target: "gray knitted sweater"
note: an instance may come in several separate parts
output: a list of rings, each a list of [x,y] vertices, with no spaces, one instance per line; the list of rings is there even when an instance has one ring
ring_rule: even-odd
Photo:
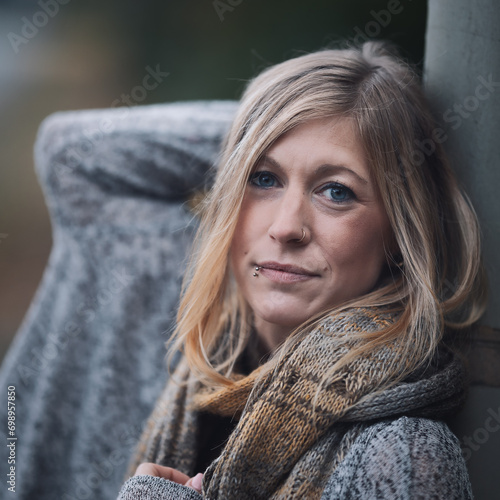
[[[140,432],[166,381],[164,345],[173,322],[185,260],[196,224],[185,204],[188,194],[207,181],[207,171],[217,158],[222,137],[229,126],[237,104],[232,102],[200,102],[118,109],[59,113],[47,119],[40,130],[35,151],[35,164],[51,217],[54,244],[44,276],[26,317],[0,369],[0,385],[16,387],[16,483],[15,498],[19,500],[107,500],[116,498]],[[444,424],[429,420],[405,418],[371,425],[361,434],[325,489],[325,498],[365,498],[378,498],[418,498],[418,493],[436,492],[436,498],[470,498],[470,490],[458,443]],[[160,479],[136,476],[124,485],[121,498],[199,498],[198,493]],[[7,404],[0,409],[0,433],[7,435]],[[0,472],[4,478],[8,471],[7,460],[1,460]]]
[[[458,441],[444,423],[424,418],[400,417],[399,419],[382,421],[368,426],[358,437],[343,460],[332,475],[322,495],[322,500],[413,500],[426,499],[459,500],[472,499],[472,491]],[[157,477],[149,476],[134,476],[125,483],[117,500],[199,500],[203,497],[194,490]]]

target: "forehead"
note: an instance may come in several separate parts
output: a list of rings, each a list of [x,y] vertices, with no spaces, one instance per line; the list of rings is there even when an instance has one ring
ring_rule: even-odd
[[[350,169],[361,177],[365,178],[372,177],[363,143],[358,133],[355,120],[349,117],[313,119],[299,125],[279,138],[266,152],[266,156],[285,166],[300,166],[305,169],[316,168],[325,165],[330,165]]]

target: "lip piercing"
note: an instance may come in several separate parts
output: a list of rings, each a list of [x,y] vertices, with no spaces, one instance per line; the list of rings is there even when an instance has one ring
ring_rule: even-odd
[[[258,276],[258,272],[261,268],[258,266],[257,266],[253,269],[255,269],[255,272],[253,274],[254,277],[257,277]]]
[[[302,237],[296,241],[299,243],[303,241],[305,237],[306,233],[304,229],[302,228],[301,227],[302,233]]]

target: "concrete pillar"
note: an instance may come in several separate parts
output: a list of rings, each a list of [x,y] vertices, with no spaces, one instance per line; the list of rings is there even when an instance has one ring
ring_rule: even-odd
[[[482,327],[474,337],[472,349],[469,355],[473,383],[465,409],[450,423],[461,442],[476,500],[500,499],[500,475],[497,470],[500,459],[500,2],[496,0],[429,0],[424,77],[426,90],[437,116],[446,127],[447,139],[444,144],[460,181],[470,197],[479,217],[483,235],[483,252],[490,282],[490,297],[488,310],[482,321]]]
[[[444,145],[452,159],[453,165],[463,185],[470,196],[481,221],[484,245],[484,255],[489,275],[491,290],[489,308],[483,323],[500,330],[500,77],[500,2],[496,0],[429,0],[429,7],[424,70],[424,80],[427,93],[439,117],[447,128],[448,138]]]

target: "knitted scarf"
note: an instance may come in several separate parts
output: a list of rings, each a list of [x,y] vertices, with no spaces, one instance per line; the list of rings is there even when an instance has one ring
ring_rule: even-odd
[[[432,364],[416,373],[410,379],[391,385],[398,378],[405,363],[401,343],[396,340],[351,361],[324,385],[323,377],[330,367],[361,342],[353,333],[378,331],[395,320],[395,315],[380,309],[359,308],[350,310],[329,318],[289,349],[274,369],[261,377],[262,366],[230,387],[213,393],[203,393],[200,384],[191,376],[185,359],[179,363],[172,377],[187,383],[181,384],[169,381],[149,420],[138,447],[131,469],[141,462],[154,462],[178,469],[192,476],[196,455],[197,428],[200,410],[227,416],[241,417],[221,454],[205,472],[203,483],[203,497],[210,499],[320,498],[327,481],[361,431],[374,419],[407,415],[442,417],[460,405],[464,397],[465,375],[462,365],[452,353],[443,349],[438,352]]]

